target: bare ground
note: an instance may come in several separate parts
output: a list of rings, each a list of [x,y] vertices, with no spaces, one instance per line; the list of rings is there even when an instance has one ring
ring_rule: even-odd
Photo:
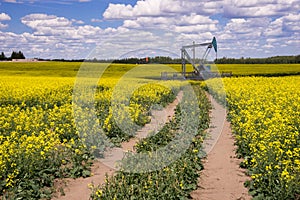
[[[248,190],[244,186],[244,182],[250,178],[245,175],[245,170],[240,168],[239,164],[242,160],[238,159],[235,153],[236,147],[234,144],[234,139],[229,122],[225,120],[226,114],[226,110],[220,105],[209,95],[209,98],[212,104],[213,108],[211,112],[211,126],[208,132],[212,137],[205,141],[205,149],[208,154],[206,158],[203,160],[204,168],[200,173],[200,177],[198,181],[198,190],[193,191],[191,195],[193,199],[200,200],[247,200],[252,198],[248,194]]]

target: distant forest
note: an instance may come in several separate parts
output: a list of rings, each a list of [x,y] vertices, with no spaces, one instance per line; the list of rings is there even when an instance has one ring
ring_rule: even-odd
[[[225,57],[217,59],[215,61],[216,64],[293,64],[300,63],[300,55],[296,55],[298,56],[279,56],[264,58],[245,58],[243,57],[238,59],[234,58],[227,58]]]
[[[1,52],[0,57],[0,61],[3,61],[15,59],[25,59],[25,57],[23,53],[21,51],[17,52],[13,51],[10,57],[6,57],[4,53],[5,52]]]
[[[296,55],[298,56],[277,56],[265,58],[243,58],[245,57],[237,58],[229,58],[225,57],[216,59],[213,61],[217,64],[300,64],[300,55]],[[99,60],[95,59],[93,60],[89,60],[87,61],[94,62],[124,63],[135,64],[155,63],[166,64],[181,64],[182,60],[179,58],[175,58],[160,56],[156,56],[158,57],[142,58],[129,58],[110,60]]]
[[[155,56],[157,57],[134,58],[112,59],[96,59],[96,58],[88,60],[84,59],[75,59],[71,60],[63,59],[37,59],[43,61],[50,61],[71,62],[86,62],[109,63],[113,63],[136,64],[146,64],[150,63],[171,64],[181,64],[182,62],[181,58],[173,58],[166,56]],[[265,58],[249,58],[251,57],[245,58],[244,57],[238,58],[229,58],[225,57],[216,59],[213,61],[217,64],[300,64],[300,55],[295,56],[277,56]],[[25,59],[24,54],[20,51],[18,52],[12,52],[11,57],[6,57],[3,52],[0,55],[0,61],[10,60],[15,59]]]

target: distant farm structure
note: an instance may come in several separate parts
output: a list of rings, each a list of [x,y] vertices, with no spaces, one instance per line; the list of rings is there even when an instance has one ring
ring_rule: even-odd
[[[38,62],[39,60],[35,58],[27,58],[23,59],[12,59],[12,62]]]

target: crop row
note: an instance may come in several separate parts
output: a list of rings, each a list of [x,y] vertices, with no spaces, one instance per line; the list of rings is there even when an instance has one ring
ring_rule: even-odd
[[[202,169],[201,158],[203,155],[202,149],[203,135],[203,131],[208,127],[209,121],[208,111],[210,106],[203,91],[199,89],[196,85],[194,89],[196,95],[192,99],[187,97],[189,92],[184,92],[184,97],[176,109],[175,117],[168,123],[157,133],[139,141],[135,147],[138,154],[128,154],[122,161],[122,168],[113,176],[107,177],[104,185],[94,186],[91,187],[92,191],[91,198],[94,199],[188,199],[191,191],[197,188],[197,179],[199,175],[198,171]],[[172,151],[179,155],[177,158],[169,162],[164,162],[173,157]],[[166,147],[169,150],[164,155],[160,150]],[[198,107],[198,113],[194,107],[194,106]],[[147,155],[139,157],[140,154]],[[147,156],[151,157],[148,160]]]
[[[89,145],[82,138],[78,129],[78,125],[74,117],[74,108],[72,96],[73,92],[74,78],[42,77],[18,77],[2,76],[0,82],[0,195],[9,199],[25,198],[26,199],[50,198],[53,191],[53,182],[56,178],[73,177],[84,177],[90,175],[90,166],[93,155]],[[141,86],[132,96],[129,100],[129,104],[124,106],[129,110],[129,117],[135,124],[143,125],[149,121],[149,116],[150,103],[165,105],[174,99],[175,95],[174,91],[179,90],[181,84],[174,84],[168,88],[163,86],[152,84]],[[116,143],[132,137],[119,128],[111,113],[111,100],[114,88],[111,80],[103,80],[95,87],[97,88],[93,105],[96,111],[98,125],[102,129],[107,137],[113,138]],[[89,119],[89,109],[87,106],[80,114],[81,119],[85,120]],[[90,131],[83,128],[79,131]],[[98,130],[94,130],[95,133],[102,133]]]
[[[249,174],[252,179],[248,184],[251,192],[255,199],[295,199],[299,198],[300,192],[299,182],[300,182],[300,101],[300,77],[263,78],[261,77],[246,77],[242,78],[223,78],[225,90],[222,89],[222,84],[215,84],[217,80],[212,80],[208,81],[207,85],[210,90],[218,99],[226,94],[227,104],[229,111],[228,117],[231,122],[233,131],[235,135],[239,155],[243,156],[245,160],[241,165],[248,168]]]

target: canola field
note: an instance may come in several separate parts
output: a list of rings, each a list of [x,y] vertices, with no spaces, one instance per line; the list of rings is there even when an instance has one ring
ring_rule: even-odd
[[[231,123],[238,147],[238,154],[245,158],[242,166],[248,168],[252,180],[247,183],[253,196],[258,199],[298,199],[300,194],[300,103],[300,76],[292,76],[290,77],[271,77],[273,78],[259,77],[225,78],[223,80],[225,91],[222,84],[213,84],[215,80],[209,80],[206,85],[216,98],[221,99],[220,97],[226,95],[226,104],[229,110],[228,117]]]
[[[96,144],[87,142],[82,133],[102,134],[98,128],[100,127],[113,144],[117,145],[133,136],[132,132],[149,122],[150,109],[154,106],[160,108],[173,101],[178,92],[185,89],[185,82],[167,81],[164,86],[149,82],[149,77],[137,77],[118,84],[121,78],[136,65],[113,64],[106,70],[101,79],[92,90],[95,94],[92,100],[93,110],[85,103],[75,109],[73,101],[83,101],[90,96],[78,95],[74,97],[74,86],[81,63],[42,62],[38,63],[2,63],[0,65],[0,199],[50,199],[54,192],[54,180],[69,177],[90,177],[90,167],[95,156],[95,150],[100,156],[107,144]],[[300,116],[300,76],[287,76],[285,77],[253,77],[223,78],[225,92],[219,80],[208,80],[205,87],[218,99],[227,98],[222,103],[228,107],[228,118],[232,125],[238,147],[238,155],[245,159],[241,166],[247,168],[251,181],[246,183],[254,199],[297,199],[300,195],[300,136],[299,132]],[[201,158],[203,154],[201,148],[205,130],[209,124],[209,114],[210,105],[198,83],[192,83],[198,101],[192,101],[187,98],[183,100],[182,105],[177,107],[175,117],[156,134],[137,143],[136,150],[150,155],[152,151],[164,147],[175,138],[181,138],[179,129],[183,127],[193,133],[186,149],[177,161],[156,171],[138,174],[119,170],[113,177],[107,177],[106,184],[101,186],[91,186],[91,199],[129,199],[135,197],[139,199],[189,199],[189,193],[197,187],[198,171],[202,169]],[[268,70],[273,67],[270,75],[298,74],[299,66],[266,65],[258,66],[251,65],[235,66],[219,65],[219,71],[232,71],[234,75],[242,76],[260,74],[268,75]],[[184,121],[184,116],[194,114],[194,110],[182,110],[185,105],[197,105],[201,111],[194,120],[193,128],[189,126],[193,120]],[[97,126],[80,127],[74,115],[74,108],[82,124],[89,123],[90,114],[94,112],[97,117]],[[118,100],[113,103],[122,108],[117,110],[118,119],[128,120],[137,126],[124,127],[114,118],[116,114],[112,104],[114,98]],[[125,92],[119,96],[114,93],[117,84],[122,92],[124,88],[136,88],[127,101]],[[82,94],[91,87],[82,85]],[[91,64],[97,67],[104,67],[108,64]],[[169,65],[175,69],[180,70],[180,65]]]
[[[31,199],[52,198],[54,180],[59,178],[74,177],[72,178],[90,176],[90,166],[94,156],[91,148],[98,148],[101,154],[101,148],[91,146],[83,140],[78,131],[73,114],[72,95],[74,87],[76,71],[73,70],[79,67],[78,63],[62,63],[58,74],[54,68],[51,72],[51,67],[55,67],[59,63],[47,63],[30,63],[34,67],[28,68],[29,63],[24,63],[24,67],[29,70],[21,70],[23,63],[16,63],[16,68],[12,70],[12,63],[3,63],[2,72],[11,72],[6,75],[1,75],[0,84],[0,197],[11,199]],[[116,65],[118,70],[111,68],[105,76],[110,77],[101,79],[96,88],[94,105],[98,119],[99,125],[104,131],[106,136],[116,145],[133,136],[120,129],[112,118],[111,99],[114,86],[124,71],[129,70],[133,66],[123,65]],[[170,86],[166,87],[156,84],[144,84],[141,80],[141,84],[131,97],[128,105],[124,105],[129,112],[131,121],[141,126],[148,122],[151,105],[159,105],[163,106],[174,100],[176,93],[180,90],[181,84],[170,81]],[[84,119],[89,119],[85,114],[90,112],[86,107],[80,116]],[[93,127],[88,130],[97,133],[98,130],[92,130]],[[113,77],[112,70],[117,70]],[[133,81],[138,83],[139,79]],[[40,68],[35,66],[45,66]],[[47,72],[51,75],[46,76]]]
[[[268,77],[273,76],[278,76],[296,75],[300,75],[300,64],[218,64],[217,67],[218,71],[223,72],[221,71],[228,72],[232,72],[233,77],[234,76],[264,76]]]

